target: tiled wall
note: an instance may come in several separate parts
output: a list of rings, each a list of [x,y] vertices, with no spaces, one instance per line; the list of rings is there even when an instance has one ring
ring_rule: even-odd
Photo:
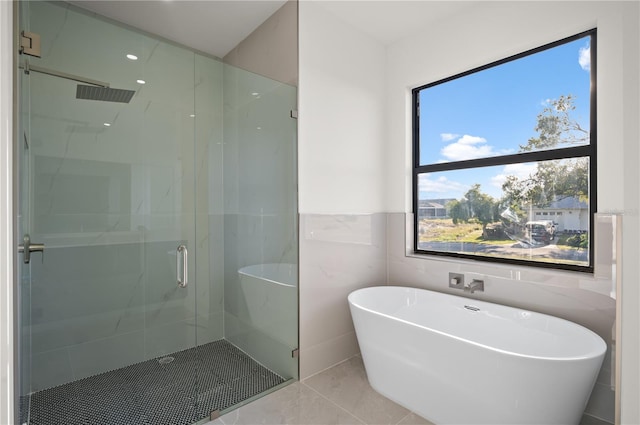
[[[337,215],[301,214],[300,222],[300,377],[306,378],[358,353],[359,351],[347,302],[347,295],[354,290],[364,287],[387,284],[387,254],[386,214],[349,214]]]
[[[359,288],[386,284],[424,288],[464,296],[470,295],[448,287],[448,272],[474,273],[485,280],[485,291],[471,296],[473,298],[540,312],[564,318],[580,324],[596,332],[607,342],[608,351],[586,413],[609,422],[614,423],[613,363],[616,309],[616,281],[619,276],[619,259],[616,248],[619,243],[620,220],[616,215],[600,215],[597,220],[596,237],[596,259],[597,269],[595,275],[552,271],[545,269],[513,267],[470,261],[432,259],[412,255],[412,215],[402,213],[378,213],[374,214],[336,214],[332,215],[302,214],[300,232],[300,292],[301,378],[309,377],[359,352],[347,301],[348,294]]]

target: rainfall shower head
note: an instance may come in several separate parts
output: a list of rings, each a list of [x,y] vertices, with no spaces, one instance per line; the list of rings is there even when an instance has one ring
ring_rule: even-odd
[[[32,65],[26,62],[19,67],[24,69],[27,74],[32,71],[44,74],[66,79],[82,83],[77,85],[76,96],[77,99],[81,99],[125,103],[129,103],[135,92],[134,90],[116,89],[110,88],[108,83],[87,78],[59,71]]]
[[[131,90],[110,88],[108,87],[101,87],[77,84],[76,99],[82,99],[113,102],[129,103],[135,92]]]

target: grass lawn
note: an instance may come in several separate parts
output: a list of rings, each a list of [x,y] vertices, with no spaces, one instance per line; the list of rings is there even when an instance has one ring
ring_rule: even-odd
[[[482,226],[475,223],[465,223],[453,224],[452,219],[436,219],[432,220],[422,220],[420,224],[420,241],[429,241],[444,242],[457,241],[478,242],[482,240]]]
[[[484,240],[482,237],[482,225],[478,223],[462,223],[454,224],[452,219],[427,219],[420,221],[420,241],[439,242],[464,242],[488,244],[496,245],[511,244],[515,242],[507,238],[498,240]]]

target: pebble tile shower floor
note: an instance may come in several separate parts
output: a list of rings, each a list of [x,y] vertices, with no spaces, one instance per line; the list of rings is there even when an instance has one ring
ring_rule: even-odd
[[[224,339],[172,354],[161,359],[153,359],[34,393],[28,398],[21,399],[22,423],[33,425],[189,425],[209,416],[212,411],[226,409],[285,381],[284,379],[258,363]]]

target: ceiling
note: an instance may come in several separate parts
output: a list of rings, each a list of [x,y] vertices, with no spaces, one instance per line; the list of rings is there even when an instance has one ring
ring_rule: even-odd
[[[369,0],[333,1],[319,0],[323,7],[350,25],[385,45],[389,45],[424,29],[431,24],[455,14],[462,10],[480,2],[478,0],[472,1],[463,1],[407,0]]]
[[[237,45],[286,2],[286,0],[164,0],[135,1],[117,0],[83,0],[69,2],[75,5],[126,24],[220,58],[224,56]]]
[[[263,22],[284,4],[285,0],[83,0],[78,0],[71,3],[99,14],[217,57],[222,58]],[[330,12],[357,29],[386,45],[391,44],[416,32],[433,22],[443,19],[479,1],[390,0],[315,0]]]

